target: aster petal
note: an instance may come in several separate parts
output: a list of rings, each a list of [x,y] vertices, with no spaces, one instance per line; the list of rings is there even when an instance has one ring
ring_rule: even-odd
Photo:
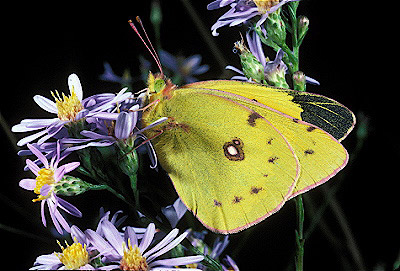
[[[52,253],[53,254],[42,255],[36,258],[35,263],[36,264],[62,264],[60,260],[59,259],[56,254]]]
[[[40,195],[46,197],[48,195],[52,188],[53,187],[47,184],[44,184],[40,190]]]
[[[203,65],[202,65],[198,67],[194,70],[193,70],[192,74],[195,75],[203,74],[204,73],[208,71],[209,69],[209,65],[205,64]]]
[[[24,189],[29,190],[34,190],[36,186],[36,180],[34,179],[23,179],[19,182],[19,186]]]
[[[72,171],[77,168],[80,164],[80,162],[71,162],[69,163],[68,163],[62,166],[63,167],[65,167],[65,173],[68,173]]]
[[[59,182],[63,177],[65,173],[65,167],[63,166],[55,170],[54,174],[54,178],[55,182]]]
[[[41,219],[44,226],[46,227],[47,224],[46,221],[44,209],[46,201],[44,200],[42,200],[41,203]]]
[[[57,168],[60,160],[60,141],[58,140],[56,144],[56,155],[54,155],[50,164],[52,168]],[[68,172],[67,170],[66,172]]]
[[[116,121],[115,130],[115,136],[119,139],[124,139],[128,138],[133,129],[133,128],[130,121],[129,115],[127,112],[123,112],[121,113],[120,113]]]
[[[11,128],[12,132],[24,132],[37,130],[48,127],[48,126],[53,124],[54,123],[59,121],[59,119],[57,118],[54,118],[50,119],[26,119],[22,120],[20,124],[15,125]]]
[[[92,117],[101,119],[110,120],[116,120],[119,115],[119,113],[100,112],[96,113],[90,116]]]
[[[150,223],[147,228],[147,229],[139,246],[139,249],[142,253],[146,251],[147,247],[148,248],[152,241],[154,237],[155,231],[155,225],[154,223]]]
[[[173,204],[165,207],[161,210],[164,215],[166,216],[172,227],[175,227],[186,212],[187,210],[186,206],[183,203],[179,197]]]
[[[33,162],[29,159],[26,159],[26,163],[29,169],[37,176],[38,176],[38,173],[40,169],[37,165],[37,164]]]
[[[57,209],[57,207],[50,197],[49,199],[46,200],[48,206],[51,219],[58,233],[60,233],[62,236],[63,232],[62,227],[60,226],[60,222],[63,225],[67,232],[70,232],[69,226],[65,220],[62,216]]]
[[[203,260],[204,258],[204,256],[198,255],[196,256],[191,256],[172,258],[168,259],[164,259],[158,260],[149,264],[149,267],[157,266],[161,265],[162,266],[174,266],[185,265],[199,262]]]
[[[236,72],[240,74],[244,75],[244,73],[242,71],[235,67],[230,65],[229,65],[224,68],[227,69],[228,69]]]
[[[68,78],[68,84],[70,92],[74,91],[76,95],[80,102],[83,98],[83,93],[81,84],[79,79],[77,75],[75,74],[70,74]]]
[[[154,254],[148,257],[147,261],[150,262],[159,256],[164,254],[169,251],[175,247],[187,236],[188,232],[185,232],[178,237],[163,248]]]
[[[68,150],[69,152],[73,152],[74,151],[83,149],[89,147],[104,147],[112,145],[115,141],[115,140],[111,141],[106,141],[94,142],[90,142],[87,144],[85,144],[78,146],[69,147]]]
[[[199,65],[201,62],[201,60],[202,58],[200,54],[196,54],[189,57],[184,61],[183,66],[186,67],[191,70],[195,67]]]
[[[101,255],[103,255],[107,257],[107,255],[114,255],[116,252],[110,244],[102,238],[99,234],[94,231],[90,229],[87,229],[85,232],[86,235],[91,244],[99,251]]]
[[[50,212],[51,216],[53,214],[55,218],[61,225],[63,229],[69,233],[70,233],[71,230],[69,225],[67,221],[65,219],[57,209],[58,208],[55,208],[53,213]],[[62,232],[59,233],[62,234]]]
[[[32,145],[31,144],[27,144],[27,146],[31,151],[31,152],[37,156],[37,157],[43,164],[46,168],[49,168],[49,166],[47,158],[36,148]]]
[[[42,144],[50,138],[55,136],[60,130],[64,128],[64,124],[68,122],[67,121],[63,121],[59,120],[59,121],[54,123],[54,124],[47,128],[47,132],[48,134],[39,139],[37,143],[40,145]]]
[[[178,64],[176,59],[175,56],[174,56],[167,52],[163,50],[161,50],[159,51],[159,55],[161,62],[162,63],[164,64],[162,65],[174,71],[178,71]]]
[[[79,243],[89,245],[86,235],[75,225],[74,225],[72,226],[71,227],[71,236],[72,238],[76,238]]]
[[[75,206],[59,197],[55,196],[59,207],[68,213],[74,216],[78,217],[82,217],[82,213],[80,212],[78,208],[75,207]]]
[[[55,102],[54,102],[47,98],[40,95],[35,95],[33,98],[36,103],[44,110],[50,113],[58,114],[58,110]]]
[[[237,0],[217,0],[215,1],[214,1],[207,5],[207,10],[212,10],[220,8],[230,4],[236,1]]]
[[[164,247],[170,242],[178,235],[179,231],[178,229],[174,229],[170,231],[167,236],[166,236],[151,249],[145,253],[144,252],[143,257],[148,258],[148,256]]]
[[[123,239],[119,232],[112,223],[106,220],[105,219],[102,223],[102,227],[104,234],[105,237],[111,245],[117,251],[119,255],[123,255],[123,245],[122,247]]]
[[[126,243],[129,241],[127,241],[129,238],[132,246],[133,247],[138,245],[138,239],[136,234],[133,228],[134,227],[127,226],[124,233],[124,238]]]
[[[305,75],[306,82],[314,85],[320,85],[319,81],[316,80],[310,77],[306,76]]]
[[[41,130],[43,131],[38,132],[23,138],[17,142],[17,146],[21,146],[20,147],[40,137],[46,134],[48,132],[45,130]]]

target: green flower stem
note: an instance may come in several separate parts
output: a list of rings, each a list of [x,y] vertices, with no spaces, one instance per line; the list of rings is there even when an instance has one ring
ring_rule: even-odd
[[[297,219],[297,230],[295,231],[296,239],[296,252],[295,259],[296,271],[303,271],[303,267],[304,245],[305,241],[303,233],[304,213],[304,207],[303,202],[302,195],[300,195],[295,198],[296,209]]]
[[[296,250],[295,261],[296,271],[303,271],[304,246],[305,242],[303,226],[304,224],[304,208],[302,195],[300,195],[295,198],[296,209],[297,225],[297,230],[295,231],[296,241]],[[292,39],[292,49],[291,53],[293,54],[294,61],[291,61],[291,74],[294,75],[299,72],[299,50],[300,44],[298,34],[298,22],[296,13],[299,2],[290,2],[288,5],[289,14],[291,23]],[[305,91],[305,79],[301,80],[293,80],[293,85],[295,90]],[[291,78],[295,79],[296,75]]]

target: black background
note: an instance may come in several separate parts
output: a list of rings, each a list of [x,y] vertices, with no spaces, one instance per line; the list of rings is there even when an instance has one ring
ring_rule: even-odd
[[[398,216],[398,175],[399,147],[397,132],[396,98],[395,79],[386,73],[391,69],[386,60],[391,57],[390,48],[376,40],[385,40],[385,34],[375,28],[385,29],[385,23],[366,11],[366,7],[350,3],[342,4],[313,0],[302,0],[298,13],[310,18],[310,30],[301,48],[300,70],[320,81],[321,86],[309,86],[307,90],[334,98],[350,108],[356,115],[361,113],[368,118],[368,136],[363,147],[353,163],[325,185],[328,191],[337,178],[342,179],[336,197],[362,258],[363,263],[368,271],[378,266],[390,270],[399,253],[400,227]],[[138,55],[142,54],[150,59],[143,45],[126,22],[140,14],[152,38],[152,27],[149,21],[150,1],[75,3],[68,0],[55,3],[37,4],[13,4],[3,12],[2,26],[3,66],[0,103],[2,115],[11,126],[26,118],[44,118],[50,116],[35,104],[32,98],[36,93],[50,98],[50,90],[68,91],[66,80],[69,74],[76,73],[81,79],[85,97],[98,93],[119,91],[119,86],[101,81],[97,78],[103,71],[103,62],[108,61],[118,75],[128,68],[135,75],[140,75]],[[1,167],[1,225],[11,226],[14,232],[0,230],[3,249],[2,264],[19,271],[31,267],[37,256],[59,250],[55,240],[40,223],[39,205],[31,202],[32,194],[18,187],[19,180],[30,175],[22,170],[24,165],[2,130],[1,135],[1,152],[3,160]],[[252,229],[232,236],[228,253],[232,253],[241,270],[252,270],[261,265],[263,270],[293,270],[295,215],[294,202],[289,202],[283,209]],[[187,56],[198,53],[211,68],[199,80],[216,79],[223,73],[193,22],[192,18],[179,0],[162,1],[163,21],[161,28],[162,48],[174,54],[181,53]],[[323,217],[330,231],[318,227],[306,241],[305,252],[305,270],[358,270],[347,245],[349,240],[343,233],[338,217],[328,207]],[[229,64],[239,67],[238,56],[232,53],[233,44],[246,29],[238,27],[220,29],[220,36],[213,38]],[[96,218],[98,208],[113,202],[107,193],[90,192],[85,196],[67,199],[83,210],[85,205],[91,206],[93,211],[84,212],[85,221]],[[206,11],[208,0],[190,1],[208,30],[224,10]],[[324,190],[320,187],[306,194],[318,206],[324,202]],[[357,139],[354,130],[343,143],[351,155],[356,146]],[[306,205],[306,230],[314,214],[310,212]],[[33,236],[17,234],[15,230],[27,232]],[[134,85],[139,89],[145,87],[141,81]]]

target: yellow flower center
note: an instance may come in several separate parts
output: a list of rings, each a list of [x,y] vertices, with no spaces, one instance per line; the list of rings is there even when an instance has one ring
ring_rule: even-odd
[[[83,108],[83,106],[81,102],[78,98],[73,89],[71,91],[71,96],[66,96],[63,92],[61,98],[57,90],[55,91],[55,95],[52,91],[51,93],[54,98],[55,99],[58,112],[58,118],[61,120],[65,120],[74,121],[76,116]]]
[[[260,13],[265,13],[271,9],[269,8],[271,8],[276,5],[279,4],[280,1],[278,0],[253,0],[253,1],[256,5]]]
[[[34,189],[34,193],[38,194],[38,198],[32,200],[33,202],[40,201],[47,198],[51,195],[51,192],[49,192],[47,196],[44,196],[40,194],[40,192],[43,186],[47,184],[48,185],[52,185],[55,183],[54,176],[54,170],[45,168],[43,168],[39,170],[38,174],[39,174],[36,178],[36,186]]]
[[[121,261],[120,262],[120,268],[121,270],[142,271],[146,271],[148,270],[148,266],[145,257],[143,257],[138,247],[135,244],[133,248],[130,241],[130,239],[128,239],[128,247],[127,249],[124,242],[124,255]]]
[[[86,249],[86,243],[83,247],[82,244],[77,242],[76,238],[73,238],[75,242],[71,245],[68,245],[67,241],[65,243],[67,247],[65,248],[61,245],[59,241],[57,239],[57,242],[62,250],[62,253],[55,253],[56,255],[64,265],[67,270],[75,270],[89,263],[89,257],[88,253]]]

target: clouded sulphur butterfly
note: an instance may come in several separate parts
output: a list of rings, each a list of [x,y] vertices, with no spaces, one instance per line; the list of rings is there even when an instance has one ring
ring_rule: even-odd
[[[344,106],[329,98],[320,95],[264,86],[259,84],[229,80],[204,81],[178,87],[162,74],[154,75],[150,73],[148,79],[148,89],[143,97],[142,127],[147,126],[163,117],[168,117],[167,121],[143,132],[151,139],[161,165],[169,175],[178,194],[185,205],[208,229],[222,234],[234,233],[254,225],[279,210],[288,199],[307,191],[327,181],[345,166],[348,160],[348,153],[340,143],[354,127],[355,121],[354,114]],[[145,44],[161,71],[161,63],[150,41],[148,46],[130,20],[132,27]]]
[[[168,117],[167,121],[156,127],[145,131],[146,137],[151,138],[161,165],[169,175],[178,194],[185,205],[206,227],[213,231],[226,234],[240,231],[257,223],[279,210],[287,200],[316,186],[325,182],[345,166],[348,160],[347,150],[339,143],[354,128],[355,118],[352,112],[338,102],[320,95],[284,89],[273,88],[253,83],[225,80],[205,81],[178,87],[162,75],[149,74],[148,90],[144,98],[144,104],[154,103],[143,112],[142,125],[146,126],[162,117]]]

